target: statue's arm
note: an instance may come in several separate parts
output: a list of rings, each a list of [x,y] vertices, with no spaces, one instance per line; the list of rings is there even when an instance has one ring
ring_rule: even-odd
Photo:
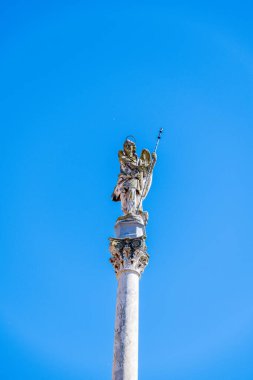
[[[157,155],[154,151],[152,154],[152,159],[153,167],[156,163],[157,159]]]

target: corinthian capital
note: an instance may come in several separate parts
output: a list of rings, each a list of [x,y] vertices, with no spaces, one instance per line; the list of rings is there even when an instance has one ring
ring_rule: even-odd
[[[136,238],[126,238],[124,239],[110,238],[110,251],[112,256],[110,260],[114,268],[117,278],[119,277],[121,272],[126,271],[132,271],[136,272],[140,276],[144,270],[149,260],[149,256],[146,251],[147,249],[144,236]]]

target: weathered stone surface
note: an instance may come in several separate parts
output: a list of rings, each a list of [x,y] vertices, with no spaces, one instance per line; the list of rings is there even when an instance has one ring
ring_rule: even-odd
[[[142,216],[140,215],[129,215],[131,216],[117,218],[118,219],[114,227],[115,231],[116,238],[133,238],[140,237],[145,235],[145,223]]]
[[[114,344],[114,352],[113,371],[112,380],[138,380],[138,347],[139,291],[139,279],[146,266],[148,263],[149,257],[146,251],[145,236],[136,238],[126,238],[124,239],[110,238],[110,251],[113,256],[109,259],[113,265],[118,281],[116,313]]]
[[[114,347],[113,373],[112,378],[114,380],[138,380],[138,337],[139,291],[139,276],[137,272],[126,271],[126,272],[121,273],[118,283],[117,297],[116,314],[115,326]]]
[[[110,261],[113,265],[117,277],[124,271],[129,270],[135,272],[140,276],[144,270],[149,260],[149,256],[146,251],[146,245],[144,236],[136,238],[130,238],[122,239],[110,238],[110,251],[112,255]]]

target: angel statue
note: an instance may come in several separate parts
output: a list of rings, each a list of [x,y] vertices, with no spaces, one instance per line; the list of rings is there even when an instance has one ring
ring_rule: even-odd
[[[126,139],[123,146],[123,150],[119,150],[118,156],[120,163],[120,172],[117,183],[112,194],[112,200],[116,202],[120,201],[124,216],[120,219],[135,215],[140,215],[146,223],[148,215],[147,212],[143,212],[142,203],[149,191],[152,181],[152,173],[157,159],[156,152],[150,154],[149,150],[143,149],[139,159],[136,153],[136,144],[129,139]]]

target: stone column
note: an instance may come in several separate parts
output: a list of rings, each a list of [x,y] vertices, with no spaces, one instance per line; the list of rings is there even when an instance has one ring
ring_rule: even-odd
[[[139,308],[139,279],[148,262],[149,257],[146,251],[145,236],[134,238],[110,238],[110,251],[112,255],[110,260],[113,265],[118,281],[117,297],[114,342],[114,354],[112,380],[138,380],[138,330]]]

